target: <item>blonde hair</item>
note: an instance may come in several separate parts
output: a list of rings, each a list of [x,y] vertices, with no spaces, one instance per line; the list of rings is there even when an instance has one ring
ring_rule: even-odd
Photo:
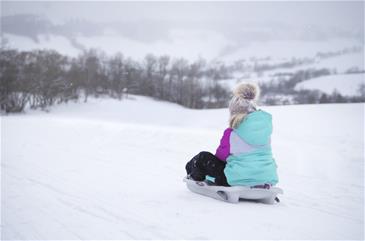
[[[235,129],[236,129],[243,120],[246,117],[247,113],[241,113],[239,114],[231,115],[229,119],[229,127]]]

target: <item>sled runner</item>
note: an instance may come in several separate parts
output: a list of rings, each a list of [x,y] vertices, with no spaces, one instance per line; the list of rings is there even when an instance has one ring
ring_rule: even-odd
[[[262,203],[269,204],[273,204],[280,201],[277,196],[279,194],[283,194],[283,190],[277,187],[272,187],[265,185],[259,187],[237,186],[226,187],[224,186],[218,186],[208,180],[202,181],[195,181],[186,177],[183,179],[186,183],[189,190],[196,193],[223,201],[233,203],[238,203],[240,199],[255,200]]]

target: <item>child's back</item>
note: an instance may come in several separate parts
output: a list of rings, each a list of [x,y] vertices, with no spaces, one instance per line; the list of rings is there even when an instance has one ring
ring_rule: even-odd
[[[249,113],[244,119],[230,134],[229,140],[230,146],[230,154],[227,159],[227,163],[224,171],[227,181],[230,185],[244,185],[253,186],[267,183],[270,184],[275,185],[278,181],[275,162],[272,156],[271,148],[272,118],[270,114],[261,110],[260,110]]]

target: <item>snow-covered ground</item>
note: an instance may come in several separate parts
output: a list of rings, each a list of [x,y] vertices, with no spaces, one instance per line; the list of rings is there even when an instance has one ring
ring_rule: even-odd
[[[173,104],[155,101],[144,97],[134,97],[134,100],[91,99],[88,103],[71,103],[53,108],[50,113],[36,112],[1,117],[1,168],[2,172],[1,227],[2,239],[229,239],[364,239],[364,104],[346,104],[283,106],[263,108],[273,114],[274,128],[272,143],[280,178],[279,186],[285,190],[280,203],[274,206],[249,202],[229,204],[195,194],[187,190],[182,180],[185,174],[184,165],[193,155],[203,150],[214,152],[227,122],[227,109],[209,110],[189,110]]]
[[[359,96],[360,94],[359,89],[361,85],[365,85],[365,74],[361,73],[357,74],[335,75],[324,76],[312,79],[298,83],[295,87],[296,90],[306,89],[315,90],[319,90],[327,94],[332,94],[335,90],[345,96]]]
[[[330,57],[326,58],[315,58],[315,55],[307,56],[316,60],[312,63],[307,63],[290,68],[279,68],[267,71],[265,71],[265,75],[269,76],[273,76],[277,73],[294,73],[301,70],[316,69],[327,69],[331,71],[335,70],[339,74],[343,74],[347,71],[353,68],[357,68],[359,70],[364,70],[365,68],[364,58],[365,54],[364,46],[362,46],[362,50],[357,52],[351,52],[344,54]]]
[[[178,28],[172,29],[168,32],[168,40],[161,39],[153,42],[144,42],[134,40],[119,34],[111,29],[106,29],[103,35],[97,36],[85,36],[79,35],[75,36],[71,39],[65,36],[49,34],[37,34],[37,42],[30,38],[4,32],[3,36],[8,42],[8,47],[14,48],[25,51],[29,51],[39,49],[52,49],[69,56],[75,57],[85,49],[93,48],[102,50],[110,56],[118,52],[141,62],[147,54],[153,54],[158,56],[167,55],[177,58],[183,57],[192,62],[197,60],[201,57],[210,61],[214,60],[223,62],[230,65],[239,60],[246,59],[245,64],[254,66],[256,63],[272,65],[289,62],[294,58],[300,59],[305,58],[314,59],[318,53],[324,53],[341,51],[345,49],[350,49],[355,47],[364,48],[364,44],[356,40],[350,39],[335,38],[329,41],[311,41],[287,40],[276,41],[274,40],[256,41],[246,44],[241,42],[233,49],[227,52],[231,45],[235,45],[235,39],[231,39],[218,32],[200,29],[182,29]],[[364,70],[364,50],[357,52],[353,52],[329,58],[319,59],[313,64],[307,64],[294,67],[289,70],[293,72],[305,68],[322,68],[337,69],[337,73],[343,73],[353,66]],[[286,72],[287,68],[271,70],[266,73]],[[78,48],[73,44],[78,42]]]
[[[332,94],[335,89],[341,94],[345,96],[360,96],[359,89],[360,85],[365,83],[364,73],[350,74],[346,72],[355,68],[358,72],[365,70],[364,58],[364,54],[363,50],[358,52],[352,52],[345,54],[322,59],[318,58],[314,63],[301,64],[291,68],[278,68],[271,70],[265,71],[259,74],[255,72],[242,72],[238,71],[234,72],[232,78],[220,80],[219,83],[229,89],[234,89],[238,82],[244,81],[249,82],[255,82],[264,84],[267,83],[278,84],[283,80],[287,80],[298,71],[306,71],[310,69],[320,69],[324,68],[330,71],[336,71],[337,74],[331,74],[331,75],[314,78],[298,83],[295,88],[296,90],[305,89],[322,91],[323,93]]]
[[[222,56],[222,60],[229,63],[232,63],[237,60],[251,58],[251,57],[262,58],[271,57],[271,59],[267,61],[261,62],[268,64],[277,64],[284,61],[290,61],[292,57],[301,58],[313,58],[319,52],[328,52],[341,50],[346,48],[350,48],[354,46],[358,46],[360,43],[356,41],[345,40],[341,39],[333,39],[329,41],[300,41],[296,40],[284,41],[285,40],[277,41],[273,41],[261,42],[257,41],[241,48],[235,51],[231,54],[226,56]]]
[[[38,41],[39,42],[35,42],[35,41],[27,37],[7,33],[3,33],[3,38],[8,40],[9,42],[8,44],[10,48],[14,48],[18,49],[22,51],[26,51],[50,49],[57,51],[62,54],[74,57],[78,56],[82,52],[73,46],[69,40],[63,36],[51,35],[37,35]]]

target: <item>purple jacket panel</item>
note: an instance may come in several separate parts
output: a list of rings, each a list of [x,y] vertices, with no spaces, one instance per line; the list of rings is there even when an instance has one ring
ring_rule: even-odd
[[[227,128],[224,132],[224,133],[220,141],[220,144],[216,151],[216,152],[215,156],[219,158],[220,160],[225,161],[230,154],[230,143],[229,143],[231,132],[234,130],[231,128]]]

